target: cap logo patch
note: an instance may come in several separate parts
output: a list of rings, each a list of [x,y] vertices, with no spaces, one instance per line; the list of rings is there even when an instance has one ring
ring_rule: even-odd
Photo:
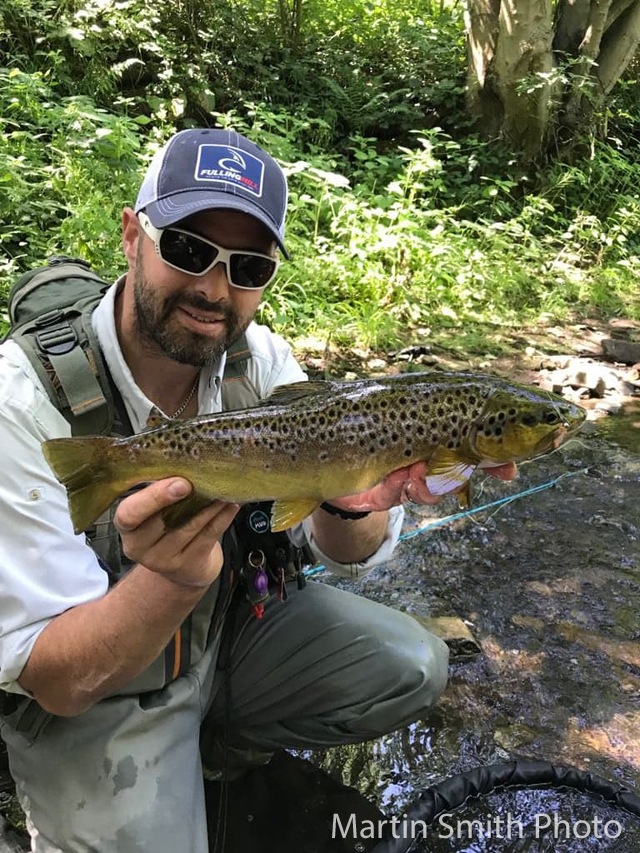
[[[264,164],[261,160],[249,153],[233,147],[224,145],[204,144],[199,147],[195,176],[195,180],[200,181],[224,184],[242,189],[258,197],[262,195],[263,186]]]

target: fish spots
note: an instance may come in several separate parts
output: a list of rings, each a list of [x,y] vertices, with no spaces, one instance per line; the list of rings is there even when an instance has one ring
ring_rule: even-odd
[[[260,405],[253,409],[200,417],[190,421],[168,422],[145,434],[144,444],[167,458],[185,457],[187,464],[203,464],[221,454],[234,463],[249,459],[264,472],[314,464],[331,465],[345,458],[361,458],[367,465],[378,455],[404,465],[406,460],[429,457],[436,447],[464,453],[472,449],[478,435],[491,444],[499,444],[512,426],[522,426],[528,410],[511,388],[482,375],[438,373],[431,374],[411,374],[374,380],[327,383],[325,389],[294,401]],[[560,416],[554,411],[544,423]]]

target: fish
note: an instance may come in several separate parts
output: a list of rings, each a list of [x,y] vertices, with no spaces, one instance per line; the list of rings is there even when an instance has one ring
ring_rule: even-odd
[[[324,502],[369,490],[393,471],[423,460],[427,465],[426,485],[434,495],[458,494],[461,501],[467,500],[471,476],[479,468],[526,460],[551,452],[579,429],[587,413],[580,407],[553,393],[484,374],[446,371],[410,373],[349,381],[311,380],[276,387],[270,396],[252,408],[202,415],[186,420],[156,420],[132,437],[89,436],[51,439],[43,442],[43,453],[57,479],[66,487],[73,528],[77,534],[89,528],[102,513],[134,486],[175,475],[191,481],[192,493],[164,512],[165,526],[178,527],[215,499],[239,503],[272,501],[272,530],[279,531],[296,525]]]

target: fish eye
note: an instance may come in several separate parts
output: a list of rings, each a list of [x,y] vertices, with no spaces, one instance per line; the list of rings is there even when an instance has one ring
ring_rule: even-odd
[[[556,424],[560,422],[560,415],[556,412],[547,412],[544,418],[544,422],[549,425]]]

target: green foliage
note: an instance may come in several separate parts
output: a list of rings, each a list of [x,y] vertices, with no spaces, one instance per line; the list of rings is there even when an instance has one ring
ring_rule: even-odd
[[[62,251],[82,255],[110,273],[121,261],[113,257],[122,205],[134,199],[139,181],[141,137],[139,122],[98,108],[87,96],[59,98],[43,73],[0,69],[0,110],[3,132],[0,142],[0,203],[5,214],[0,234],[2,253],[0,272],[8,274],[43,261],[49,254]]]
[[[544,173],[529,176],[516,166],[514,153],[469,133],[464,106],[465,49],[459,8],[415,0],[268,0],[220,0],[214,10],[190,0],[153,6],[138,0],[5,0],[0,11],[0,201],[4,214],[0,228],[0,287],[53,253],[81,254],[106,276],[116,277],[123,269],[119,232],[120,209],[134,200],[144,166],[158,145],[176,129],[197,124],[233,126],[261,143],[284,165],[290,180],[290,206],[287,241],[292,257],[266,295],[260,317],[289,337],[318,334],[342,343],[384,348],[445,328],[462,335],[476,322],[517,323],[550,311],[558,315],[571,311],[640,316],[637,285],[640,235],[638,74],[627,75],[609,105],[610,141],[596,145],[584,163],[552,166]]]

